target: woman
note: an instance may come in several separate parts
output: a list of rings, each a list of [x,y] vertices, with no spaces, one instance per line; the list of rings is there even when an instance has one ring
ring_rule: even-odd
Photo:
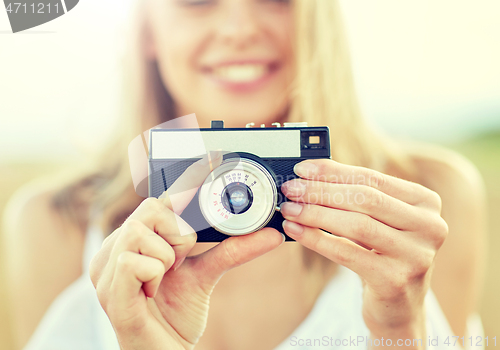
[[[31,348],[113,348],[119,343],[122,349],[281,349],[320,346],[313,339],[320,339],[324,347],[339,348],[348,337],[367,336],[380,342],[357,342],[358,347],[405,346],[400,340],[423,339],[423,344],[412,342],[410,348],[427,346],[428,337],[479,335],[477,314],[484,261],[484,198],[481,178],[470,163],[450,151],[425,145],[395,143],[374,133],[361,118],[356,100],[337,1],[229,0],[150,0],[137,3],[128,65],[131,90],[127,93],[120,138],[99,162],[87,167],[85,176],[34,194],[31,186],[14,198],[7,214],[9,281],[19,344]],[[224,120],[227,127],[241,127],[250,122],[269,125],[273,122],[298,121],[331,126],[332,160],[302,162],[295,170],[301,179],[285,183],[281,190],[292,202],[282,206],[284,232],[299,243],[284,243],[280,232],[268,228],[243,237],[233,237],[217,245],[195,244],[196,234],[181,224],[188,234],[180,237],[175,219],[189,199],[184,199],[174,214],[169,198],[143,200],[133,192],[126,156],[127,145],[134,136],[163,122],[195,111],[200,127],[208,127],[211,120]],[[319,190],[332,196],[360,192],[365,200],[358,204],[321,200],[310,203]],[[203,175],[207,165],[196,164],[192,170]],[[220,164],[220,157],[213,156],[212,167]],[[89,272],[98,295],[88,279]],[[112,323],[111,328],[99,302]]]

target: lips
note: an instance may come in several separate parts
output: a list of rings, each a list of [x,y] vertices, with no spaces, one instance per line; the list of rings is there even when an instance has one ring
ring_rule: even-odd
[[[204,73],[213,81],[220,86],[232,90],[243,90],[256,89],[272,77],[279,67],[277,62],[265,61],[267,62],[243,62],[227,63],[206,67],[205,66]]]
[[[237,65],[227,65],[219,67],[212,70],[212,74],[215,78],[229,82],[236,83],[247,83],[252,82],[258,80],[262,78],[267,74],[268,74],[270,69],[269,65],[263,64],[239,64]]]

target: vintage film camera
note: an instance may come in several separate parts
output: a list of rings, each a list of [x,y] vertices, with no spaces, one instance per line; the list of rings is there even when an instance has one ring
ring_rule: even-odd
[[[249,234],[265,227],[272,227],[283,233],[282,223],[284,219],[279,212],[279,206],[287,199],[280,190],[282,183],[297,177],[293,171],[294,165],[306,159],[330,158],[329,127],[307,127],[307,123],[285,123],[283,127],[278,123],[274,123],[272,127],[253,127],[253,122],[245,128],[224,128],[223,121],[212,121],[212,128],[200,129],[151,129],[149,141],[149,197],[159,197],[172,185],[190,165],[202,158],[207,151],[223,150],[223,162],[211,172],[181,216],[198,234],[197,242],[220,242],[231,236]],[[202,143],[203,152],[193,152],[195,143]],[[287,236],[285,240],[293,240]]]

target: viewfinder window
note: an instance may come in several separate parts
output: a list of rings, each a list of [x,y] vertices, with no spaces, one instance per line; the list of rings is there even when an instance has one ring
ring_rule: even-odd
[[[318,136],[309,136],[309,144],[319,144],[320,142],[320,137]]]

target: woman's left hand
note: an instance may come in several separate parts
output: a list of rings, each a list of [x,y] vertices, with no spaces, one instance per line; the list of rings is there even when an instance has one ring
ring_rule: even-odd
[[[432,268],[436,254],[446,238],[448,231],[447,223],[440,217],[441,201],[438,194],[420,185],[365,168],[345,165],[325,159],[304,161],[293,169],[300,178],[286,182],[282,187],[282,191],[292,202],[282,203],[281,212],[286,219],[283,224],[285,233],[306,247],[356,272],[363,282],[363,317],[372,334],[385,335],[399,329],[415,329],[423,338],[425,330],[424,298],[429,288]]]

